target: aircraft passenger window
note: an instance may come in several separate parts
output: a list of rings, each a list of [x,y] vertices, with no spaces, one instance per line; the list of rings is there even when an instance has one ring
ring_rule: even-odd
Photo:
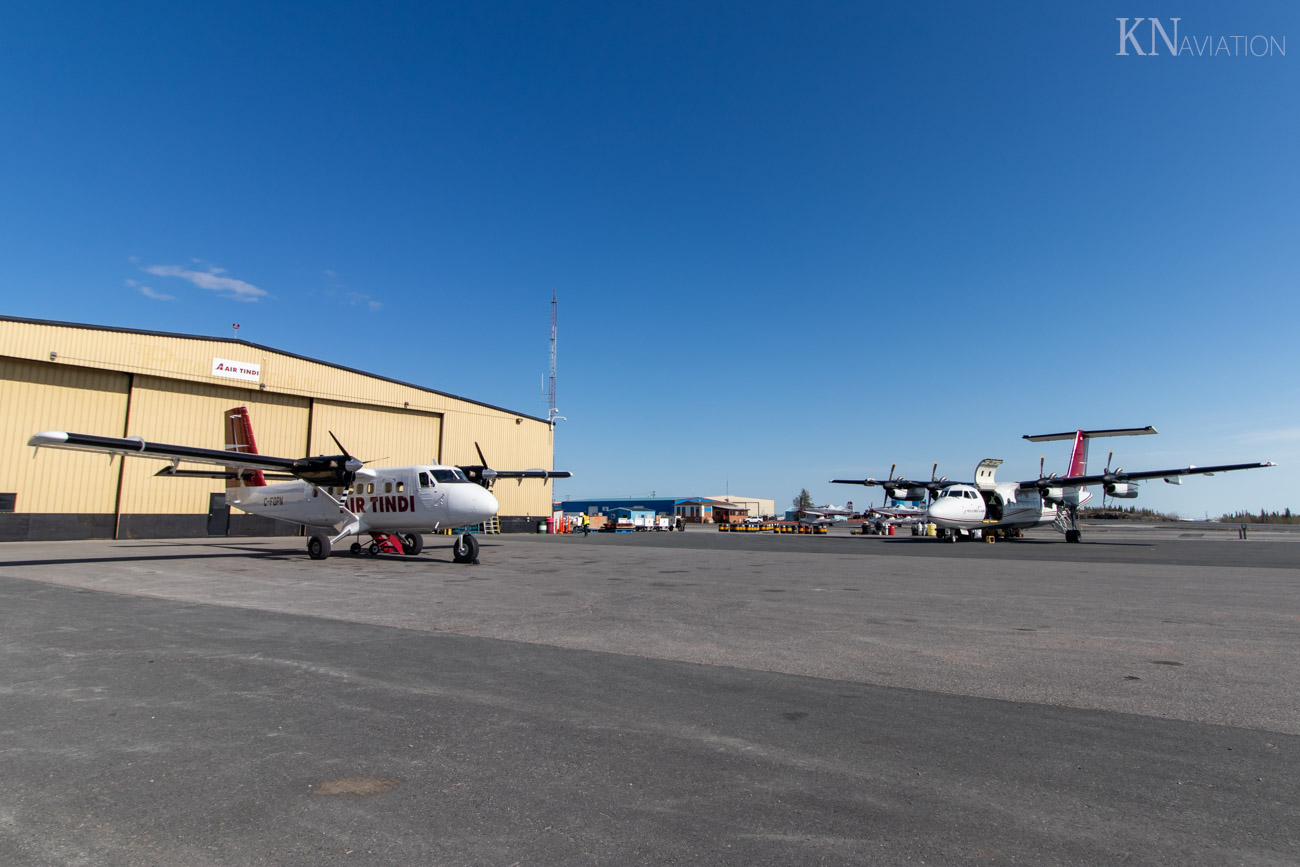
[[[392,493],[392,482],[384,482],[384,493]]]
[[[366,487],[367,487],[367,494],[374,494],[374,483],[368,483]]]
[[[428,487],[432,486],[432,482],[428,474],[424,471],[419,471],[419,481],[420,487]]]
[[[398,493],[403,493],[405,488],[404,483],[400,481],[396,483],[396,489]]]

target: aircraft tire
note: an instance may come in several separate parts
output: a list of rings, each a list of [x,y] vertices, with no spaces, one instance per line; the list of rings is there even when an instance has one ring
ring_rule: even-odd
[[[378,541],[372,541],[368,547],[369,552],[371,556],[378,556],[380,552],[380,547]]]
[[[477,562],[480,547],[477,539],[467,533],[459,536],[453,546],[453,558],[455,562],[465,564]]]
[[[1067,530],[1065,534],[1065,539],[1067,543],[1079,543],[1081,540],[1081,531],[1077,530]]]
[[[331,552],[332,545],[329,537],[323,534],[314,534],[308,538],[307,548],[310,558],[316,560],[322,560],[328,558]]]
[[[400,537],[404,553],[410,556],[418,555],[422,551],[423,545],[423,538],[421,534],[417,533],[403,535]]]
[[[350,545],[349,552],[354,556],[359,556],[362,551],[362,545],[358,542],[354,542]]]

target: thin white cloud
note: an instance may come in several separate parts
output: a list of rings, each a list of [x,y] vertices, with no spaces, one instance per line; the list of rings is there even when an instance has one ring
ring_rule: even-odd
[[[160,301],[171,301],[175,300],[175,296],[159,292],[146,285],[138,287],[141,294],[149,298]]]
[[[351,306],[364,306],[371,312],[377,312],[382,309],[383,303],[366,294],[357,292],[346,292],[344,296]]]
[[[218,292],[226,297],[245,302],[254,302],[267,295],[266,291],[248,282],[225,276],[226,270],[200,260],[194,260],[196,264],[205,266],[207,271],[199,271],[181,266],[167,265],[155,265],[142,268],[147,273],[162,277],[173,277],[187,280],[197,287]]]
[[[341,305],[357,308],[364,308],[373,314],[383,309],[383,302],[366,293],[349,289],[348,283],[335,270],[326,268],[321,271],[327,279],[323,294],[328,298]]]

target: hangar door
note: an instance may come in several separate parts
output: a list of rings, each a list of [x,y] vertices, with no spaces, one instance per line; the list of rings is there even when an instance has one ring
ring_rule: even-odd
[[[2,358],[0,366],[0,492],[16,495],[9,512],[112,515],[114,508],[119,464],[101,455],[45,449],[38,454],[26,445],[29,437],[39,431],[55,429],[122,437],[130,380],[128,374],[15,359]]]
[[[331,436],[331,431],[349,453],[360,460],[380,466],[436,463],[440,449],[442,418],[440,414],[329,401],[317,400],[313,402],[309,442],[309,455],[331,455],[339,452]]]

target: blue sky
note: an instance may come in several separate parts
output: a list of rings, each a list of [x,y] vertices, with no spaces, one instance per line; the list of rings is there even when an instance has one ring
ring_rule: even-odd
[[[0,17],[0,272],[7,315],[225,336],[238,321],[242,338],[542,416],[551,290],[560,298],[557,466],[574,471],[559,496],[737,493],[788,502],[805,486],[819,502],[872,497],[826,480],[900,472],[970,478],[979,458],[1004,457],[1003,478],[1034,477],[1042,450],[1020,435],[1089,427],[1156,425],[1161,436],[1097,443],[1130,469],[1275,459],[1278,469],[1147,486],[1138,502],[1187,514],[1300,507],[1300,393],[1295,367],[1300,239],[1300,7],[1292,3],[1150,3],[1138,4],[617,3],[11,4]],[[1225,36],[1232,51],[1137,56],[1153,37],[1142,25],[1122,57],[1119,17],[1151,16],[1197,45]],[[1287,55],[1252,56],[1233,35],[1288,39]],[[1065,464],[1066,446],[1049,443],[1048,468]]]

